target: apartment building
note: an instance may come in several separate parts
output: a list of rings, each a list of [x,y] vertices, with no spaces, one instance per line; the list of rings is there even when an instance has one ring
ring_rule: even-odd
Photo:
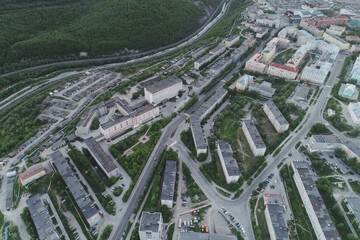
[[[357,103],[352,102],[350,104],[349,102],[347,109],[348,107],[348,111],[352,121],[353,121],[354,124],[360,124],[360,102],[355,102]]]
[[[144,211],[141,216],[139,228],[139,234],[140,240],[162,240],[162,233],[163,221],[162,214],[159,212],[152,213]]]
[[[313,172],[308,162],[302,161],[293,161],[291,165],[294,171],[293,179],[299,192],[306,211],[308,215],[313,228],[316,235],[317,239],[322,240],[326,240],[331,239],[336,240],[340,240],[340,236],[329,215],[325,205],[319,192],[316,187],[317,178]]]
[[[229,48],[230,47],[239,41],[240,37],[240,35],[236,34],[232,36],[231,36],[228,38],[224,40],[224,42],[225,46]]]
[[[285,117],[283,115],[272,100],[268,100],[268,101],[264,103],[264,105],[263,109],[268,118],[278,133],[282,133],[288,130],[289,126],[289,124]]]
[[[284,217],[284,213],[286,210],[286,205],[284,200],[281,194],[264,194],[263,199],[264,197],[265,209],[265,216],[271,240],[290,240],[289,235]]]
[[[242,123],[242,129],[252,152],[254,156],[264,156],[266,151],[266,146],[255,125],[252,120],[243,120]]]
[[[157,104],[163,101],[164,100],[169,99],[178,95],[178,92],[183,89],[183,85],[182,80],[176,77],[177,76],[173,76],[168,78],[154,83],[144,88],[145,95],[145,99],[150,103]]]
[[[271,87],[273,85],[269,82],[264,81],[260,84],[255,82],[250,83],[249,87],[249,91],[253,91],[257,92],[263,96],[268,97],[273,97],[273,96],[275,93],[275,89]]]
[[[174,197],[175,185],[176,181],[177,163],[176,161],[172,160],[167,160],[166,163],[163,177],[162,190],[160,199],[161,203],[161,205],[166,205],[169,209],[173,207],[174,200],[173,202]]]
[[[323,35],[323,39],[328,42],[333,43],[339,46],[341,50],[344,50],[349,49],[350,45],[351,44],[347,42],[341,38],[328,32],[325,32]]]
[[[351,78],[351,79],[355,79],[359,85],[360,81],[360,57],[359,55],[354,63],[353,67],[350,74]]]
[[[236,161],[233,157],[233,152],[230,144],[227,142],[220,140],[216,142],[217,147],[217,151],[223,170],[227,183],[237,182],[239,180],[240,176],[238,165]]]
[[[246,90],[248,88],[249,84],[253,82],[254,77],[250,75],[245,74],[239,78],[236,83],[236,89],[239,90]]]
[[[266,65],[261,62],[263,55],[261,54],[255,54],[246,62],[245,69],[246,70],[250,71],[263,73],[265,69]]]
[[[269,75],[276,76],[282,78],[291,79],[295,79],[298,73],[298,69],[297,69],[284,65],[273,62],[269,65],[269,67],[267,72]]]
[[[42,164],[38,164],[31,167],[25,171],[19,174],[19,179],[22,185],[24,186],[35,181],[36,180],[46,175],[45,169],[43,168]]]

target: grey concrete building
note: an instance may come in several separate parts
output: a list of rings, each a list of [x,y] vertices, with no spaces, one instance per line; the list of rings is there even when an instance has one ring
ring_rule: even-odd
[[[242,125],[242,129],[249,145],[251,149],[254,156],[264,156],[266,151],[266,146],[255,125],[252,120],[243,120]]]
[[[228,184],[233,182],[237,182],[238,181],[240,176],[239,169],[237,162],[233,157],[233,152],[230,144],[227,142],[220,140],[216,142],[217,150],[221,163],[225,177]]]
[[[70,166],[63,156],[60,151],[56,151],[50,155],[55,166],[68,188],[71,193],[73,198],[80,209],[82,214],[88,222],[91,227],[96,225],[101,219],[98,209],[95,207],[95,203],[90,200],[89,196],[81,184],[79,179],[76,177],[75,173]]]
[[[317,178],[313,172],[308,162],[302,161],[293,161],[291,164],[294,171],[293,177],[296,185],[299,192],[305,208],[316,235],[319,240],[340,240],[339,234],[330,217],[325,205],[319,192],[316,185]]]
[[[347,204],[347,206],[349,210],[349,212],[353,213],[357,222],[360,223],[360,198],[358,197],[348,197],[346,198]]]
[[[173,160],[167,160],[166,163],[164,173],[162,188],[161,197],[161,204],[171,208],[173,207],[173,201],[175,188],[176,178],[177,166],[177,162]]]
[[[214,234],[208,234],[196,232],[180,232],[179,235],[178,240],[236,240],[237,238],[231,235],[231,236],[222,235]]]
[[[264,201],[266,206],[265,211],[265,216],[270,236],[271,240],[290,240],[289,236],[286,223],[283,214],[286,210],[286,205],[284,200],[281,194],[264,194]]]
[[[60,238],[57,232],[56,231],[47,209],[45,205],[40,198],[39,195],[34,195],[26,200],[26,203],[28,207],[30,214],[35,226],[40,240],[59,240]]]
[[[273,97],[273,96],[275,93],[275,89],[271,87],[271,83],[264,81],[260,84],[255,82],[252,82],[249,86],[249,91],[253,91],[257,92],[263,96],[268,97]]]
[[[263,109],[268,118],[278,133],[282,133],[288,130],[289,126],[289,124],[285,117],[284,116],[280,111],[272,100],[268,100],[264,105]]]
[[[139,232],[140,240],[162,240],[161,236],[162,228],[163,223],[162,214],[158,212],[153,213],[147,212],[142,212],[142,215],[140,221]]]
[[[86,147],[89,151],[93,158],[94,158],[98,165],[106,175],[109,179],[113,176],[118,177],[119,175],[119,170],[118,168],[113,161],[105,152],[97,141],[92,137],[91,137],[84,140]]]

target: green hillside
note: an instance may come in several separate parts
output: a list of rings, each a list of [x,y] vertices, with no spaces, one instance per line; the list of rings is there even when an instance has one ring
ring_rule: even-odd
[[[58,59],[74,58],[82,51],[87,52],[91,56],[121,52],[125,49],[146,50],[163,46],[181,39],[200,26],[200,19],[206,15],[203,7],[199,7],[189,0],[100,0],[94,1],[44,0],[40,1],[28,0],[6,0],[0,4],[0,68],[8,70],[17,64],[29,65],[29,60],[33,63],[38,63],[44,60],[51,61]],[[204,0],[202,6],[212,5],[212,10],[221,0]]]

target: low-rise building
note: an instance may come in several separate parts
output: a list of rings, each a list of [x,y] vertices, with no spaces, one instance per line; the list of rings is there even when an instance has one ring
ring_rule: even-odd
[[[289,234],[287,230],[287,227],[283,214],[286,210],[286,206],[285,202],[283,198],[280,194],[264,194],[265,212],[265,216],[271,240],[289,240]]]
[[[322,37],[324,33],[324,31],[311,24],[303,20],[300,23],[300,27],[301,27],[313,34],[314,36],[318,37]]]
[[[237,48],[230,54],[230,58],[231,58],[233,62],[236,62],[247,52],[248,48],[246,45],[241,45],[241,46]]]
[[[166,205],[167,207],[172,208],[173,206],[173,202],[175,187],[176,178],[177,166],[177,162],[172,160],[167,160],[166,162],[163,179],[161,196],[160,200],[162,205]]]
[[[272,100],[268,100],[268,101],[264,103],[264,105],[263,109],[268,118],[278,133],[282,133],[288,130],[289,126],[289,124],[285,117],[283,115]]]
[[[339,46],[341,50],[349,49],[350,45],[351,44],[347,42],[341,38],[328,32],[325,32],[323,35],[323,39],[331,43],[334,43]]]
[[[354,94],[356,90],[356,86],[353,84],[346,83],[345,86],[344,90],[342,94],[343,95],[349,97],[350,97]]]
[[[313,172],[308,162],[302,161],[293,161],[291,164],[294,171],[293,179],[299,192],[306,211],[308,215],[313,228],[316,235],[317,239],[325,240],[327,239],[340,240],[340,237],[335,226],[330,217],[320,194],[316,186],[317,178]]]
[[[142,214],[140,221],[139,230],[139,234],[140,240],[161,240],[162,238],[162,233],[161,235],[163,225],[163,221],[162,214],[159,212],[152,213],[143,211]]]
[[[231,147],[229,143],[221,140],[220,140],[216,142],[217,147],[217,151],[223,170],[227,183],[237,182],[239,179],[240,175],[238,165],[236,161],[233,157],[233,152]]]
[[[360,37],[358,36],[346,36],[345,39],[346,41],[355,42],[360,42]]]
[[[261,54],[255,54],[246,62],[245,69],[246,70],[250,71],[263,73],[265,69],[266,65],[261,62],[263,55]]]
[[[90,200],[88,193],[84,189],[82,185],[74,172],[67,161],[61,153],[60,151],[56,151],[50,155],[55,166],[60,175],[64,181],[70,192],[74,200],[79,208],[81,213],[87,221],[91,228],[100,222],[101,218],[98,210],[95,205],[96,204]]]
[[[244,45],[250,48],[251,47],[255,45],[256,41],[256,39],[252,37],[247,39],[243,42]]]
[[[48,210],[45,205],[40,198],[39,195],[34,195],[26,200],[26,204],[27,204],[30,215],[34,224],[40,240],[60,240],[60,238],[57,232],[56,231],[50,216]]]
[[[350,102],[352,103],[349,103],[348,107],[348,111],[352,121],[356,124],[360,124],[360,102],[354,103],[355,102]]]
[[[263,28],[258,32],[256,34],[256,38],[263,38],[269,31],[269,29],[267,28]]]
[[[360,27],[360,17],[358,16],[352,16],[351,18],[350,16],[349,23],[350,24],[355,27]]]
[[[210,54],[215,54],[213,55],[218,56],[226,51],[227,46],[223,43],[221,43],[216,47],[214,48],[209,51]]]
[[[254,77],[250,75],[245,74],[239,78],[236,83],[236,89],[239,90],[246,90],[248,88],[249,84],[253,82]]]
[[[84,140],[86,147],[98,165],[108,178],[114,177],[118,177],[120,174],[119,175],[119,170],[118,168],[113,161],[105,152],[100,145],[95,139],[94,137],[91,137]]]
[[[264,156],[266,151],[266,146],[255,125],[252,120],[243,120],[242,123],[242,129],[252,152],[254,156]]]
[[[359,85],[360,81],[360,57],[359,55],[354,63],[353,67],[350,74],[351,78],[352,79],[356,80]]]
[[[309,139],[307,145],[306,145],[308,149],[310,152],[327,151],[333,151],[337,148],[341,148],[342,144],[342,143],[339,138],[335,135],[312,135]]]
[[[327,30],[326,28],[326,33],[329,33],[333,35],[340,36],[343,34],[346,29],[345,27],[338,26],[334,25],[330,25],[330,26]]]
[[[168,78],[154,83],[144,88],[145,96],[145,98],[149,103],[153,103],[157,104],[163,101],[164,100],[169,99],[178,95],[178,92],[183,89],[183,85],[182,80],[176,77],[177,76],[173,76]]]
[[[252,82],[249,86],[249,91],[253,91],[257,92],[263,96],[268,97],[273,97],[273,96],[275,93],[275,89],[271,87],[271,83],[264,81],[260,84],[255,82]]]
[[[225,40],[224,41],[224,45],[225,43],[226,47],[230,47],[235,44],[235,43],[239,41],[240,37],[241,36],[237,34],[232,36],[231,36]]]
[[[19,179],[22,185],[24,186],[46,175],[45,169],[43,168],[42,164],[38,164],[34,166],[19,174]]]
[[[287,66],[273,62],[269,65],[269,67],[267,72],[269,75],[276,76],[282,78],[291,79],[295,79],[297,75],[298,71],[299,70],[288,66]]]

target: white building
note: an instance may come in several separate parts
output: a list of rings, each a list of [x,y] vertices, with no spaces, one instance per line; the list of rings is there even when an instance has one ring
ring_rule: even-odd
[[[236,161],[233,157],[233,152],[229,143],[220,140],[216,142],[217,147],[217,151],[223,170],[227,183],[237,182],[239,179],[240,175],[238,165]]]
[[[358,56],[354,64],[350,75],[351,75],[351,79],[353,79],[357,80],[358,85],[360,81],[360,56]]]
[[[268,101],[264,103],[264,105],[263,109],[268,118],[278,133],[282,133],[288,130],[289,126],[289,124],[285,117],[283,115],[272,100],[268,100]]]
[[[127,130],[131,128],[135,128],[140,126],[146,122],[151,120],[159,116],[160,112],[159,108],[156,104],[155,106],[150,104],[141,107],[134,111],[126,106],[126,111],[124,111],[125,106],[118,102],[116,104],[117,108],[124,116],[118,119],[112,119],[100,125],[100,131],[104,137],[108,140],[117,136],[123,133]]]
[[[356,86],[353,84],[346,83],[342,95],[348,97],[352,97],[354,94],[356,90],[357,92]]]
[[[164,173],[161,196],[161,205],[165,205],[169,208],[173,208],[173,202],[175,186],[176,178],[177,166],[177,162],[172,160],[167,160],[164,172]]]
[[[162,214],[159,212],[152,213],[148,212],[142,212],[142,215],[140,220],[139,233],[140,240],[162,240],[162,231],[163,223]]]
[[[352,119],[353,123],[358,124],[360,124],[360,102],[355,103],[351,102],[352,103],[349,103],[348,107],[348,111],[351,118]]]
[[[178,92],[183,89],[183,85],[182,80],[176,77],[177,76],[173,76],[168,78],[154,83],[144,88],[145,94],[145,98],[149,103],[153,103],[157,104],[162,102],[164,100],[169,99],[178,95]]]
[[[306,66],[303,71],[301,76],[301,80],[309,81],[315,83],[320,84],[324,84],[325,81],[328,74],[329,73],[332,66],[332,64],[328,62],[326,62],[319,67],[321,68]]]
[[[242,125],[242,129],[244,133],[248,143],[252,151],[254,156],[264,156],[266,151],[266,146],[257,129],[255,125],[252,120],[243,120]]]
[[[210,74],[214,77],[215,77],[221,73],[224,69],[232,63],[232,59],[230,57],[226,57],[222,59],[221,59],[214,64],[210,69]]]
[[[217,57],[216,55],[208,53],[209,54],[207,54],[202,57],[198,59],[194,62],[194,69],[196,70],[200,70],[201,67],[207,63],[212,61],[215,57]]]
[[[297,69],[284,65],[273,62],[269,65],[269,67],[267,72],[269,75],[276,76],[282,78],[291,79],[295,79],[298,73],[298,69]]]
[[[319,192],[316,187],[316,183],[317,179],[310,166],[307,162],[303,161],[301,162],[293,161],[291,164],[294,171],[293,179],[294,179],[296,186],[298,190],[306,211],[308,215],[313,228],[316,235],[317,239],[322,240],[340,240],[340,236],[329,215],[325,205]]]

